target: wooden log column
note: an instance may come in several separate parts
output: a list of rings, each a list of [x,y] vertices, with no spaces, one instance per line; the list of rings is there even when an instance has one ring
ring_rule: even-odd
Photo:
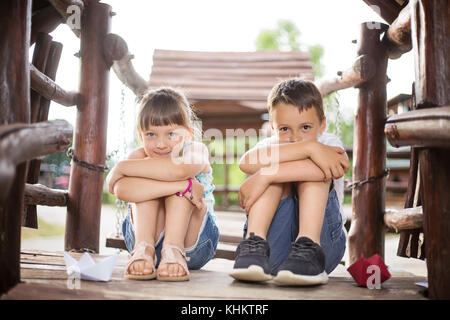
[[[0,125],[10,124],[18,122],[28,123],[30,119],[30,99],[29,66],[28,52],[29,48],[31,21],[31,1],[2,0],[0,4]],[[16,174],[5,203],[0,205],[0,294],[4,293],[20,281],[20,252],[21,214],[23,203],[23,198],[26,176],[26,163],[22,163],[16,166]]]
[[[378,29],[373,27],[375,23],[363,23],[361,27],[360,37],[358,41],[359,46],[357,55],[367,55],[366,63],[374,64],[369,68],[376,71],[373,77],[359,86],[358,104],[354,130],[353,177],[354,188],[352,194],[352,221],[348,239],[350,258],[350,263],[355,262],[363,253],[367,258],[376,253],[384,258],[384,239],[385,229],[383,220],[385,208],[385,182],[384,175],[386,159],[386,146],[384,132],[384,126],[387,108],[386,91],[387,78],[386,74],[388,55],[385,45],[380,42],[380,35],[387,29],[387,25],[380,24]]]
[[[75,134],[73,143],[74,157],[77,161],[72,161],[69,189],[69,202],[67,212],[65,240],[65,250],[84,250],[99,251],[99,241],[101,208],[104,174],[101,168],[105,165],[106,155],[107,121],[108,109],[108,86],[109,68],[103,56],[103,41],[110,30],[111,16],[111,6],[95,1],[89,1],[83,11],[81,26],[81,60],[78,108]]]
[[[49,52],[52,40],[52,37],[45,33],[38,33],[36,37],[36,42],[33,54],[32,64],[40,71],[44,73],[47,62]],[[22,218],[22,226],[38,229],[38,227],[36,206],[25,206]],[[39,108],[41,101],[41,95],[34,90],[30,90],[30,122],[34,123],[38,121]],[[36,159],[28,162],[27,178],[27,182],[32,184],[37,183],[39,177],[40,165],[41,159]]]
[[[428,273],[429,297],[433,299],[450,299],[450,196],[450,144],[446,147],[436,148],[426,148],[419,151],[419,162],[423,191],[422,198],[423,202],[425,247]],[[410,3],[412,7],[411,28],[413,50],[415,61],[415,92],[417,109],[433,107],[441,107],[450,104],[450,69],[449,65],[450,49],[450,3],[446,0],[427,1],[423,0],[415,0]]]

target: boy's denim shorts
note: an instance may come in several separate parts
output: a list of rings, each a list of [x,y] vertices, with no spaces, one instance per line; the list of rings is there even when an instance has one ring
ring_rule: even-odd
[[[219,236],[219,231],[217,226],[216,226],[214,217],[210,210],[208,210],[204,218],[196,243],[191,247],[185,249],[186,256],[191,259],[187,262],[188,269],[192,270],[199,269],[205,265],[210,260],[214,257],[217,247]],[[131,221],[130,208],[127,215],[122,224],[122,231],[126,246],[129,252],[132,252],[135,242],[135,235],[133,226]],[[155,245],[155,249],[157,257],[157,261],[156,268],[157,268],[161,259],[161,251],[164,238],[164,230]]]
[[[297,197],[293,192],[280,201],[276,212],[269,228],[267,239],[270,249],[269,263],[273,274],[276,274],[278,268],[288,255],[292,243],[296,240],[299,230],[299,205]],[[334,187],[329,194],[320,239],[320,244],[324,252],[326,260],[325,266],[325,270],[328,274],[336,268],[344,255],[346,247],[346,232],[343,225],[339,202]],[[244,226],[244,238],[247,232],[247,221]]]

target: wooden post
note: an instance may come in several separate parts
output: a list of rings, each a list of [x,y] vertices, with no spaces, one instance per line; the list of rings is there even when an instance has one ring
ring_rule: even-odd
[[[45,35],[50,41],[48,44],[48,53],[46,57],[46,62],[44,68],[38,68],[36,64],[33,63],[39,71],[48,76],[50,79],[55,80],[57,70],[62,51],[62,44],[51,40],[51,36]],[[47,121],[50,103],[50,100],[42,96],[33,90],[31,90],[31,123],[38,122]],[[41,159],[35,159],[30,162],[28,168],[28,174],[27,183],[32,184],[38,183],[41,164]],[[26,214],[22,223],[23,226],[34,228],[38,228],[37,219],[37,212],[36,205],[28,205],[26,209]],[[34,107],[33,100],[37,95],[38,105]],[[36,45],[37,46],[39,42],[39,36]]]
[[[110,29],[111,15],[111,6],[94,1],[89,1],[84,8],[81,23],[81,60],[79,94],[78,109],[76,127],[73,144],[74,156],[81,161],[72,161],[69,189],[69,200],[66,223],[65,244],[65,250],[90,250],[98,252],[99,248],[100,219],[104,174],[101,168],[105,163],[106,155],[107,122],[108,108],[108,86],[109,68],[103,54],[103,42]]]
[[[376,253],[384,258],[384,224],[383,220],[385,208],[385,182],[384,175],[386,159],[386,145],[384,133],[384,126],[387,108],[386,91],[387,78],[386,74],[388,55],[386,48],[380,41],[380,35],[387,29],[387,25],[380,24],[380,28],[374,28],[372,23],[362,24],[357,55],[366,55],[371,58],[365,62],[373,64],[374,76],[359,86],[359,90],[357,114],[355,118],[353,164],[354,162],[353,175],[354,183],[360,182],[352,191],[352,221],[348,239],[350,258],[350,263],[355,262],[363,253],[367,258]]]
[[[52,37],[45,33],[39,32],[36,37],[36,42],[33,54],[32,64],[40,71],[44,72],[46,67],[47,59],[51,45]],[[36,206],[27,206],[24,209],[22,219],[22,226],[38,229],[37,216],[37,211]],[[32,124],[38,121],[38,116],[41,98],[40,94],[33,90],[30,90],[30,119]],[[32,184],[37,183],[39,177],[40,163],[41,160],[36,159],[28,162],[28,173],[27,182]]]
[[[30,96],[29,73],[29,61],[28,56],[31,20],[31,1],[2,0],[0,4],[0,125],[9,124],[19,122],[28,123],[30,119]],[[20,281],[20,252],[21,214],[23,203],[23,198],[26,175],[26,162],[16,166],[16,175],[5,204],[0,206],[0,294],[4,293]]]
[[[422,196],[423,201],[425,246],[428,273],[429,297],[433,299],[450,299],[450,275],[449,271],[450,255],[450,148],[428,148],[419,151],[420,178],[422,182],[423,191]],[[450,69],[449,65],[450,47],[450,31],[449,2],[445,0],[426,1],[422,0],[413,0],[410,5],[412,6],[411,30],[416,73],[415,88],[416,105],[418,109],[450,105]]]

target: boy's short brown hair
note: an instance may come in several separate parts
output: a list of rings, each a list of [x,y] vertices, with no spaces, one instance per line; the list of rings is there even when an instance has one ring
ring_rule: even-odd
[[[316,111],[319,119],[322,123],[325,117],[324,113],[322,96],[316,86],[310,81],[295,79],[288,79],[280,82],[273,87],[268,97],[268,108],[269,114],[273,111],[277,104],[282,103],[296,106],[301,111],[309,109],[313,107]]]

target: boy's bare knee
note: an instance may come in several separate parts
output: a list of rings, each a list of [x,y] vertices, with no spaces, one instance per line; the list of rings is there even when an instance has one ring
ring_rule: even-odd
[[[323,189],[328,191],[329,188],[332,182],[331,178],[330,180],[322,181],[313,181],[297,182],[296,185],[297,192],[300,192],[306,188],[314,187],[313,188],[323,187]]]

